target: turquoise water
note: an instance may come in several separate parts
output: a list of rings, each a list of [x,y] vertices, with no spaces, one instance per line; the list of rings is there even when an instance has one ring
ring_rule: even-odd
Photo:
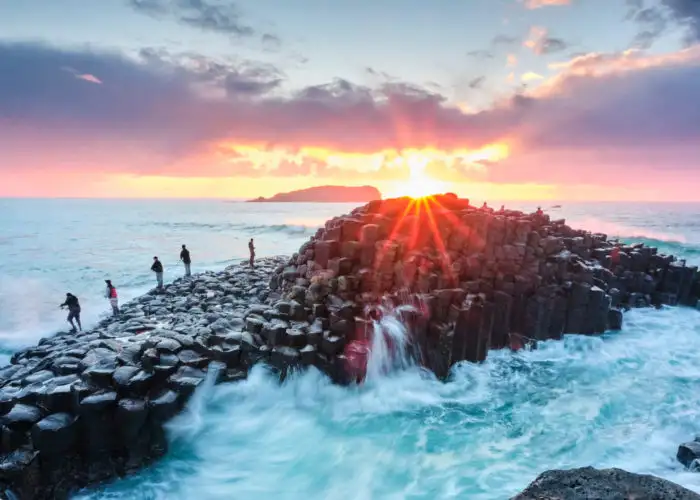
[[[414,367],[377,378],[362,388],[335,388],[317,372],[309,372],[279,386],[259,367],[242,383],[203,388],[184,414],[170,424],[171,454],[141,474],[79,497],[95,499],[222,499],[227,498],[332,499],[508,498],[546,469],[588,465],[611,466],[663,476],[700,492],[700,475],[684,472],[674,458],[678,443],[700,432],[700,363],[700,313],[691,309],[667,309],[629,312],[623,332],[597,337],[568,336],[561,342],[548,342],[535,352],[491,352],[485,365],[458,365],[445,385]],[[139,293],[152,285],[148,269],[153,254],[163,256],[167,278],[182,272],[176,261],[180,243],[187,243],[199,268],[216,268],[244,257],[247,238],[256,237],[260,256],[293,252],[328,216],[350,211],[350,205],[248,205],[219,202],[24,201],[0,201],[0,333],[6,352],[63,327],[64,318],[56,306],[67,289],[80,296],[89,322],[108,312],[109,306],[100,296],[103,276],[110,275],[124,295]],[[575,225],[654,243],[695,263],[700,262],[700,207],[687,205],[596,205],[567,206],[554,212]]]

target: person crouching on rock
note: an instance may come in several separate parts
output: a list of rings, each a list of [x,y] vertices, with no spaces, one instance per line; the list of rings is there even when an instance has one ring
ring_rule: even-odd
[[[72,329],[71,332],[74,333],[76,332],[76,328],[73,322],[74,318],[77,323],[79,329],[82,331],[80,316],[81,308],[77,297],[70,293],[67,293],[65,302],[58,307],[62,308],[67,307],[69,311],[68,315],[67,320],[71,325]]]
[[[153,259],[154,261],[151,267],[151,270],[156,273],[157,282],[158,286],[158,289],[163,289],[163,267],[157,256],[154,256]]]
[[[250,254],[250,258],[249,262],[251,267],[254,268],[255,251],[254,242],[253,238],[251,238],[248,244],[248,246]]]
[[[182,248],[180,255],[180,259],[183,263],[185,268],[185,276],[187,277],[191,276],[191,269],[190,267],[191,263],[191,259],[189,249],[188,251],[183,243]]]
[[[119,316],[118,297],[116,288],[112,285],[111,280],[105,280],[106,286],[106,291],[105,295],[108,299],[112,308],[113,314],[115,316]]]

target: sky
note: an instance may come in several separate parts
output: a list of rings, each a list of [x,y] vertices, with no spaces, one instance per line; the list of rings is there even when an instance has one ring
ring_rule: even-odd
[[[699,201],[700,194],[700,0],[0,0],[0,196],[39,197],[194,197],[250,198],[318,185],[374,185],[386,196],[416,195],[447,191],[480,200],[592,200]]]

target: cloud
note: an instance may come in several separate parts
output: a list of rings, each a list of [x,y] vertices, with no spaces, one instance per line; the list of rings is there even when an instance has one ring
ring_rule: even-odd
[[[506,66],[509,67],[513,67],[517,66],[518,61],[516,56],[513,54],[508,54],[506,60]]]
[[[469,88],[474,89],[478,89],[482,87],[484,82],[485,82],[486,77],[485,76],[481,76],[473,79],[468,83]]]
[[[689,43],[700,42],[700,3],[696,0],[662,0],[662,4],[670,11],[672,19],[684,26],[688,29],[687,42]]]
[[[467,52],[467,56],[479,59],[493,59],[494,57],[493,53],[487,50],[475,50]]]
[[[668,25],[667,17],[662,8],[656,6],[645,8],[643,0],[628,0],[627,4],[629,8],[625,18],[632,21],[639,26],[639,31],[635,36],[632,42],[632,47],[642,49],[648,49],[665,33]]]
[[[528,121],[519,131],[518,138],[527,148],[489,171],[491,181],[521,181],[582,183],[614,185],[677,181],[679,186],[688,185],[700,188],[700,107],[693,104],[700,98],[700,90],[694,82],[700,77],[700,45],[676,53],[648,56],[639,51],[628,51],[622,54],[589,54],[557,67],[563,72],[550,82],[523,96],[525,106],[528,110]],[[537,164],[540,168],[526,168]]]
[[[255,30],[242,21],[240,12],[235,4],[230,1],[206,0],[128,0],[128,4],[137,11],[158,18],[171,18],[182,24],[202,30],[240,37],[248,37],[255,35]]]
[[[523,45],[531,49],[535,53],[539,55],[544,55],[564,51],[569,47],[569,44],[562,39],[550,37],[546,29],[538,26],[533,26],[530,30],[529,36]]]
[[[536,9],[549,6],[563,6],[571,4],[571,0],[524,0],[525,7],[528,9]]]
[[[152,68],[156,68],[166,71],[175,71],[185,78],[212,85],[218,86],[230,96],[244,96],[251,97],[266,94],[280,87],[286,78],[285,74],[277,67],[268,63],[248,60],[238,61],[234,60],[220,61],[211,59],[195,53],[173,53],[162,49],[146,48],[139,52],[140,58]]]
[[[81,74],[76,70],[72,68],[68,67],[64,67],[63,70],[74,75],[78,79],[88,82],[96,84],[102,84],[103,82],[98,78],[93,75],[89,74]]]
[[[224,86],[229,95],[237,96],[244,95],[260,95],[265,94],[277,88],[282,84],[284,77],[280,70],[272,65],[248,62],[240,67],[231,70],[224,76]]]
[[[534,72],[527,72],[522,75],[521,76],[521,81],[526,82],[534,81],[539,80],[543,80],[544,78],[543,76]]]
[[[276,51],[280,49],[282,45],[281,39],[277,36],[269,33],[266,33],[261,36],[261,41],[263,45],[264,50],[272,52]]]
[[[510,46],[518,44],[521,40],[520,37],[512,36],[501,34],[494,36],[491,42],[491,46],[500,46],[498,45]]]
[[[475,150],[503,142],[511,144],[511,156],[480,171],[462,172],[462,176],[483,176],[499,182],[546,182],[633,183],[643,179],[663,179],[676,174],[684,186],[700,182],[700,87],[700,46],[669,54],[647,56],[637,50],[618,54],[589,54],[550,67],[560,73],[529,92],[517,94],[477,113],[464,113],[441,94],[407,82],[393,81],[370,87],[342,79],[285,92],[274,84],[274,95],[263,85],[240,84],[257,76],[261,82],[275,82],[274,71],[246,71],[245,67],[264,68],[261,64],[235,65],[191,55],[187,57],[148,51],[136,60],[114,53],[71,51],[35,44],[0,44],[0,123],[0,178],[20,172],[58,171],[67,176],[71,172],[118,172],[139,175],[200,176],[262,175],[355,177],[364,164],[366,175],[396,175],[396,171],[383,170],[382,151],[411,149],[440,151]],[[87,84],[61,68],[73,68],[78,75],[92,75],[103,84]]]

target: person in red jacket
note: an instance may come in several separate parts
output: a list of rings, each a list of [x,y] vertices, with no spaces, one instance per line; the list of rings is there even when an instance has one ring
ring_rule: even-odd
[[[112,308],[114,317],[119,314],[118,300],[118,296],[116,288],[112,285],[111,280],[105,280],[107,286],[105,295],[108,299]]]
[[[611,268],[614,270],[617,266],[619,264],[620,258],[620,248],[617,244],[611,251],[610,255],[611,261]]]

